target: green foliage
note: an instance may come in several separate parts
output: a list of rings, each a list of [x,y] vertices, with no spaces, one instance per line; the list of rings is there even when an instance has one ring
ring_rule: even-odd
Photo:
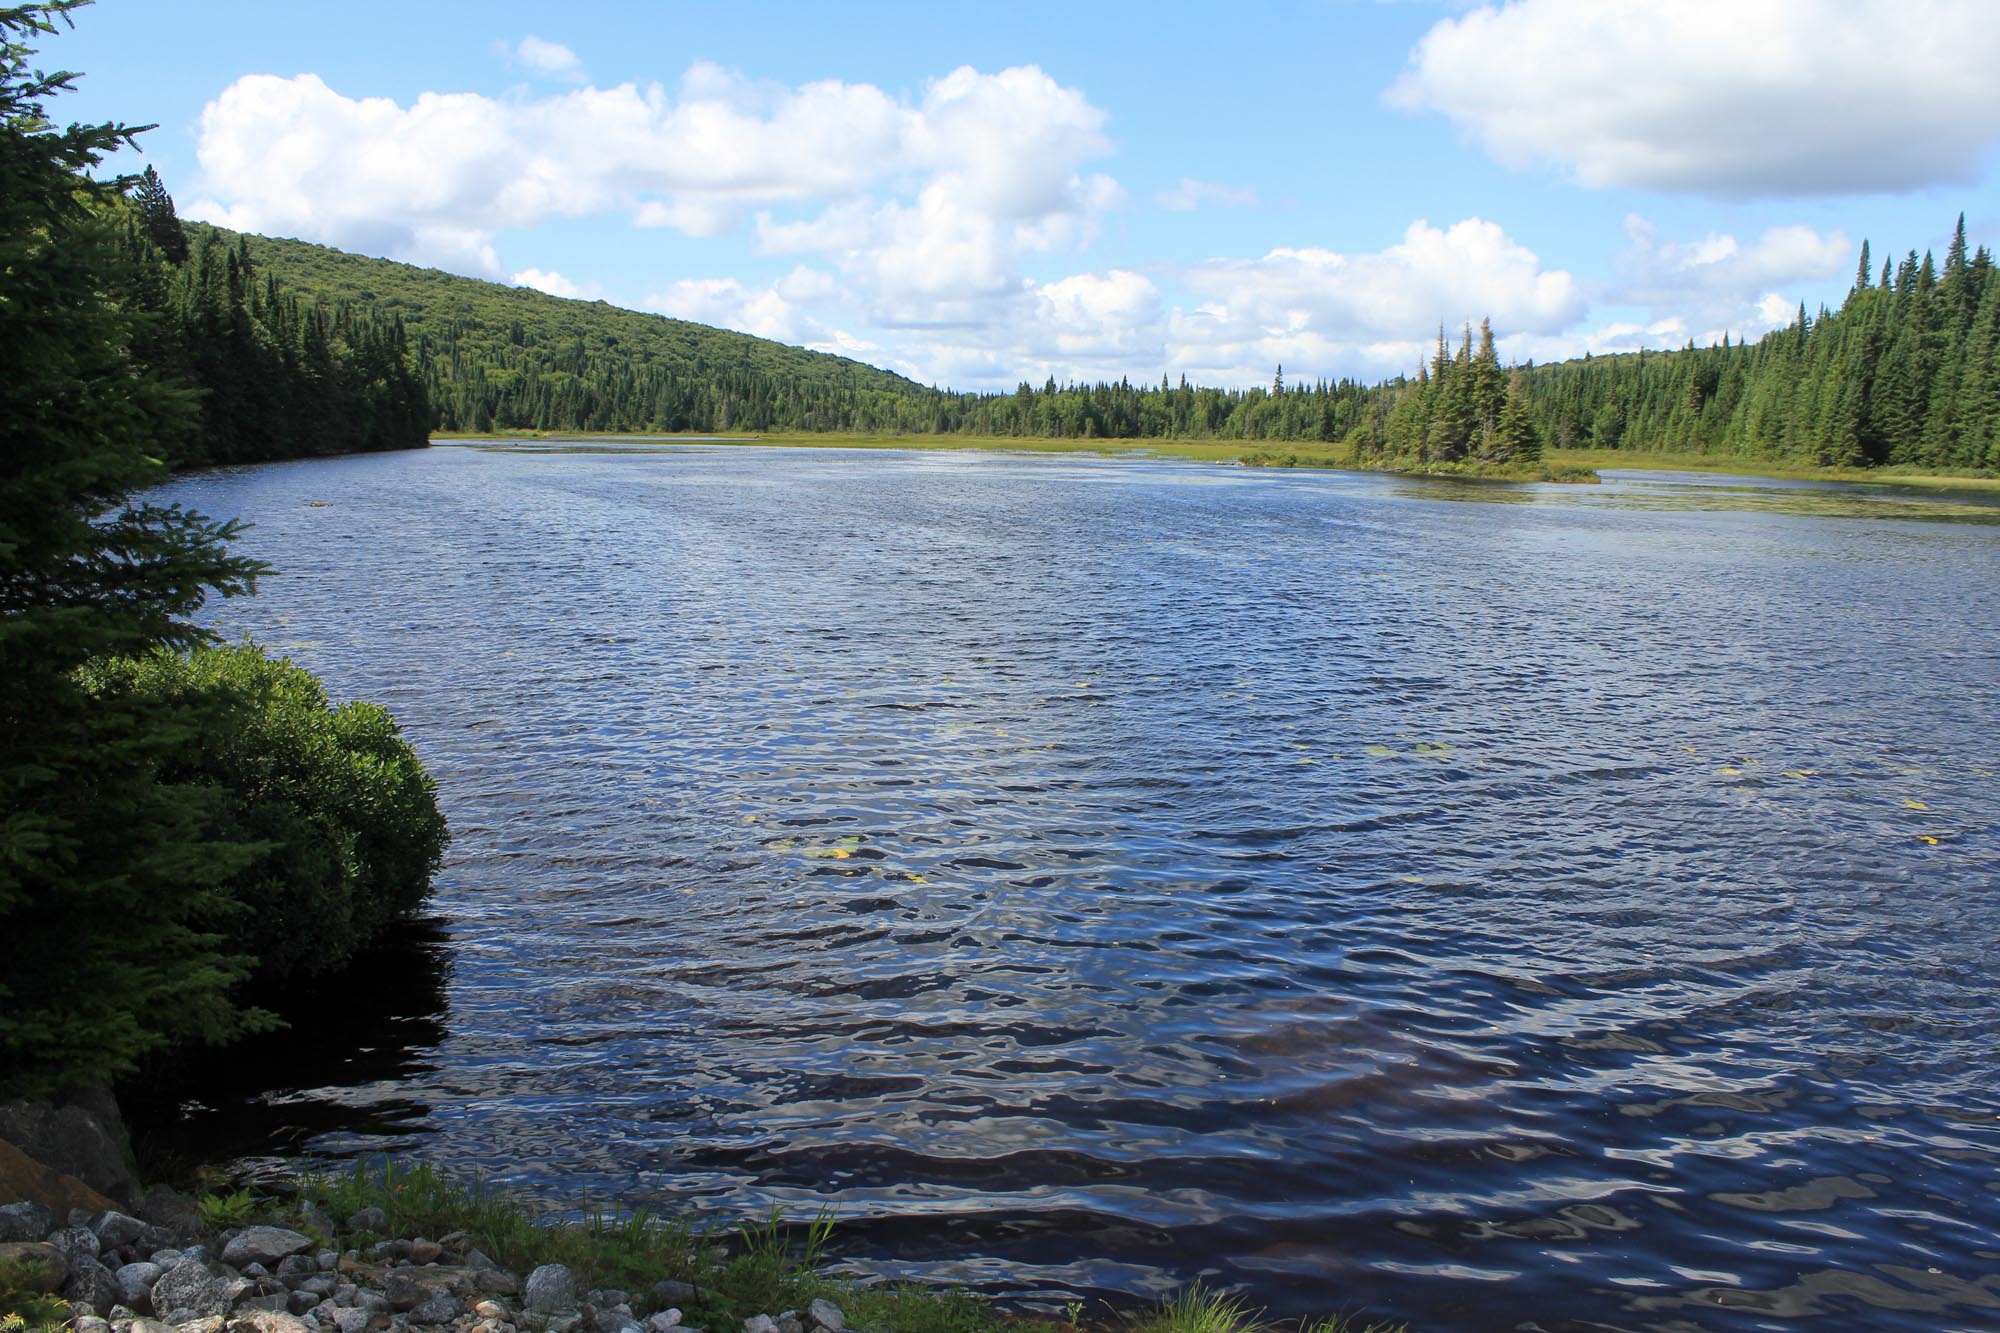
[[[63,1327],[71,1321],[71,1310],[61,1296],[41,1292],[38,1268],[25,1260],[0,1262],[0,1333],[22,1333]]]
[[[1128,1325],[1132,1333],[1271,1333],[1274,1326],[1264,1321],[1261,1311],[1253,1310],[1244,1299],[1196,1283],[1162,1300],[1155,1308],[1139,1316]],[[1405,1333],[1406,1326],[1376,1322],[1364,1323],[1345,1315],[1305,1324],[1301,1333]]]
[[[384,709],[356,701],[332,709],[319,680],[285,660],[270,660],[252,644],[104,661],[93,666],[88,676],[97,697],[155,712],[200,707],[209,719],[201,734],[182,746],[169,773],[175,781],[210,785],[219,792],[210,832],[218,840],[254,848],[251,859],[226,882],[230,932],[233,945],[253,961],[258,983],[284,982],[336,970],[391,924],[421,906],[448,839],[434,784]]]
[[[197,1204],[203,1224],[211,1230],[219,1231],[245,1225],[257,1211],[257,1201],[248,1188],[243,1188],[226,1194],[207,1193],[200,1197]]]
[[[248,853],[204,835],[215,793],[170,777],[167,765],[207,719],[194,707],[155,712],[93,698],[76,671],[89,658],[190,645],[203,637],[189,619],[209,595],[249,592],[261,567],[226,551],[235,528],[183,509],[127,499],[163,478],[162,446],[189,421],[191,398],[135,364],[133,348],[145,327],[128,302],[138,276],[124,255],[119,182],[97,185],[82,174],[135,133],[113,124],[53,129],[42,104],[71,85],[74,75],[30,73],[26,40],[54,31],[74,4],[0,9],[0,359],[0,643],[0,922],[10,959],[0,978],[0,1086],[32,1092],[63,1076],[109,1077],[168,1039],[223,1039],[247,1021],[225,998],[244,971],[205,927],[225,905],[220,887]]]

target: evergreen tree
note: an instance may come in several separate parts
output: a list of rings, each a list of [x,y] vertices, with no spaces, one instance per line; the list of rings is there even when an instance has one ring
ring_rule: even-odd
[[[162,478],[161,443],[186,425],[190,399],[132,364],[137,317],[120,304],[132,277],[118,212],[120,182],[99,186],[84,174],[138,131],[115,123],[54,129],[43,110],[47,98],[70,89],[75,75],[30,73],[28,42],[66,22],[77,0],[0,10],[0,365],[0,621],[0,794],[0,921],[9,963],[0,973],[0,1084],[32,1090],[57,1073],[112,1074],[169,1037],[225,1037],[244,1022],[226,998],[244,965],[203,929],[226,909],[218,889],[248,852],[202,836],[215,797],[208,788],[164,779],[165,767],[202,721],[200,701],[163,711],[91,696],[77,669],[90,658],[188,644],[202,637],[187,619],[209,594],[248,591],[258,567],[226,552],[235,528],[188,511],[129,498]]]
[[[133,198],[139,210],[143,228],[148,238],[168,262],[177,266],[186,262],[189,250],[185,232],[178,218],[173,201],[153,167],[148,165],[133,192]]]

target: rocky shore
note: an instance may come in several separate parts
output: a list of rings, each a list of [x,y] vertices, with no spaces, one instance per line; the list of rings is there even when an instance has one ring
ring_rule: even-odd
[[[462,1234],[388,1239],[343,1251],[320,1247],[306,1232],[262,1224],[208,1235],[192,1202],[168,1189],[148,1192],[138,1214],[75,1209],[59,1220],[45,1204],[24,1201],[0,1208],[0,1264],[31,1290],[62,1298],[77,1333],[670,1333],[707,1333],[684,1323],[681,1306],[696,1294],[686,1282],[660,1281],[644,1292],[581,1288],[576,1274],[561,1264],[544,1264],[523,1275],[505,1270]],[[842,1310],[820,1298],[803,1310],[758,1314],[743,1320],[741,1333],[845,1333]],[[364,1209],[324,1232],[380,1233],[389,1221],[379,1210]]]

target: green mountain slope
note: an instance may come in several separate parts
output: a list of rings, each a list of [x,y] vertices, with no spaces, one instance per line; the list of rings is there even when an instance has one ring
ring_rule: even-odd
[[[350,304],[382,318],[399,318],[442,430],[508,429],[657,430],[867,429],[901,417],[897,401],[930,392],[904,377],[855,361],[712,327],[371,258],[301,241],[258,236],[249,241],[260,269],[279,278],[286,290],[333,305]],[[208,231],[235,243],[237,234],[198,224],[190,229],[197,244]]]

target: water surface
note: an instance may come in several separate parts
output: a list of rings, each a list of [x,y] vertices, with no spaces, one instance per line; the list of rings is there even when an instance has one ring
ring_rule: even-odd
[[[450,967],[413,1043],[357,1060],[301,1043],[254,1100],[265,1118],[233,1143],[337,1155],[389,1144],[548,1193],[739,1216],[835,1208],[847,1261],[869,1273],[969,1281],[1012,1296],[1145,1296],[1201,1276],[1287,1315],[1362,1308],[1431,1328],[2000,1328],[2000,1022],[1991,975],[2000,940],[1994,811],[2000,783],[2000,508],[1976,498],[1634,472],[1597,487],[1504,486],[1083,457],[637,445],[579,450],[459,448],[204,473],[172,489],[207,512],[253,521],[245,548],[282,568],[257,599],[219,605],[212,622],[292,654],[343,695],[387,703],[437,775],[457,841],[436,893]]]

